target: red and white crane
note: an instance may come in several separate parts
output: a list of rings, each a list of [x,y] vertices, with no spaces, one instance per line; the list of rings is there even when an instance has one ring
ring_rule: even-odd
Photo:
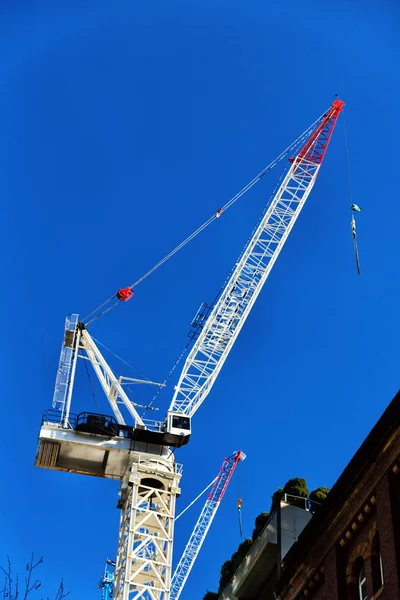
[[[164,422],[142,420],[124,388],[127,378],[116,377],[84,324],[74,315],[67,319],[53,405],[54,411],[45,411],[40,432],[36,464],[40,467],[116,479],[121,481],[119,504],[121,515],[115,574],[114,600],[167,600],[171,599],[171,581],[176,497],[180,494],[181,465],[177,464],[171,448],[179,447],[190,441],[191,419],[207,396],[262,288],[316,180],[337,120],[344,103],[337,99],[315,123],[307,140],[289,161],[287,173],[238,260],[226,285],[207,315],[199,313],[196,322],[198,333],[182,371]],[[109,402],[113,417],[83,412],[73,416],[71,409],[73,387],[78,358],[90,362]]]
[[[176,567],[171,581],[170,600],[178,600],[203,543],[222,500],[230,480],[238,463],[246,458],[245,454],[241,450],[233,453],[230,457],[225,458],[204,505],[196,524],[179,561]]]

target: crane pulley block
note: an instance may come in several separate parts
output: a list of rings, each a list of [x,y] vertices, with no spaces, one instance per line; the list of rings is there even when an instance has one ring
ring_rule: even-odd
[[[126,287],[128,288],[119,289],[116,295],[118,299],[118,300],[126,302],[127,301],[133,296],[134,292],[130,287]]]

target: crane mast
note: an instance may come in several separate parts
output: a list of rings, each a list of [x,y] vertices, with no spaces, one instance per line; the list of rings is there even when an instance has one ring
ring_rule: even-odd
[[[172,561],[176,499],[179,495],[182,466],[176,462],[173,450],[187,443],[191,433],[191,418],[209,393],[314,184],[336,123],[344,103],[338,99],[318,121],[313,133],[291,162],[289,169],[249,242],[239,258],[227,283],[207,318],[202,321],[202,329],[189,354],[175,390],[165,422],[148,421],[141,418],[134,403],[128,398],[123,385],[127,378],[116,377],[86,328],[78,319],[78,315],[71,315],[66,321],[52,410],[45,411],[41,426],[35,463],[38,467],[118,480],[120,484],[120,496],[117,505],[121,512],[113,591],[113,600],[177,600],[171,593]],[[114,416],[86,412],[77,414],[71,413],[72,394],[78,359],[91,363]],[[173,582],[174,595],[181,588],[212,519],[219,504],[217,496],[207,504],[184,554]],[[122,410],[129,415],[134,424],[126,423]]]
[[[195,342],[187,358],[173,396],[169,410],[169,414],[177,413],[192,417],[209,393],[278,256],[313,187],[337,120],[343,105],[342,101],[336,100],[295,158],[290,159],[291,165],[284,179],[250,240],[238,260],[229,280],[214,306],[199,336]]]
[[[215,516],[230,480],[238,463],[244,460],[246,456],[242,451],[237,451],[232,456],[225,458],[221,467],[218,475],[207,498],[197,522],[174,572],[171,583],[170,600],[178,600],[203,543],[213,520]]]

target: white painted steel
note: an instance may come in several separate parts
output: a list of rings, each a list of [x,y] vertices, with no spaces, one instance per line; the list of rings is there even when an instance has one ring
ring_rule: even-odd
[[[220,502],[216,501],[207,500],[183,553],[179,563],[174,573],[171,586],[170,600],[178,600],[195,561],[218,509]]]
[[[188,355],[171,403],[169,411],[193,416],[207,396],[227,357],[283,246],[314,184],[320,165],[316,164],[298,156],[291,166],[282,183],[261,221],[239,259],[229,280],[211,312],[199,336]]]
[[[124,504],[122,508],[115,575],[114,600],[169,600],[169,593],[171,578],[174,524],[176,497],[180,492],[179,485],[181,470],[175,463],[172,455],[169,461],[146,457],[137,463],[132,464],[128,478],[123,489],[125,496]]]
[[[64,413],[65,405],[70,385],[70,375],[72,366],[73,354],[73,346],[65,346],[66,337],[69,332],[75,332],[78,319],[78,314],[73,314],[66,317],[64,332],[64,337],[60,355],[52,404],[53,408],[61,411],[62,415]]]
[[[64,419],[64,426],[68,427],[69,423],[70,409],[71,405],[73,388],[75,377],[78,356],[78,352],[81,336],[81,332],[78,328],[75,333],[74,343],[72,357],[72,362],[69,381],[68,380],[67,396]]]
[[[124,437],[92,434],[63,427],[63,423],[45,422],[41,426],[35,465],[39,467],[119,480],[123,480],[131,465],[141,457],[142,462],[146,452],[150,457],[150,461],[155,454],[157,459],[168,461],[171,454],[170,450],[164,446],[161,451],[160,446],[135,441],[133,452],[131,439]],[[42,452],[50,444],[54,445],[56,449],[53,462],[49,464]]]
[[[63,425],[45,421],[40,429],[39,440],[35,464],[38,467],[107,478],[121,481],[132,459],[131,443],[129,439],[118,437],[99,436],[64,428]],[[43,460],[43,452],[50,444],[55,446],[54,457],[53,461]]]
[[[87,357],[90,361],[119,424],[126,424],[117,403],[119,398],[135,421],[136,425],[144,425],[143,421],[135,409],[122,386],[121,381],[114,374],[90,335],[85,328],[82,332],[80,349],[85,352]]]

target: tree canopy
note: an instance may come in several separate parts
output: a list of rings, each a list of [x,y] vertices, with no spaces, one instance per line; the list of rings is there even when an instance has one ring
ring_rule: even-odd
[[[307,487],[306,480],[301,478],[292,478],[287,481],[284,487],[284,493],[289,494],[287,495],[298,497],[296,498],[291,498],[290,501],[291,504],[304,508],[306,503],[299,498],[308,498],[309,494],[309,491]]]
[[[314,514],[318,510],[319,506],[323,504],[330,490],[326,487],[318,487],[310,493],[309,497],[310,503],[310,511]]]
[[[255,524],[252,535],[252,541],[254,542],[260,534],[261,532],[264,528],[268,521],[270,517],[270,513],[266,512],[262,512],[257,516],[255,520]]]

